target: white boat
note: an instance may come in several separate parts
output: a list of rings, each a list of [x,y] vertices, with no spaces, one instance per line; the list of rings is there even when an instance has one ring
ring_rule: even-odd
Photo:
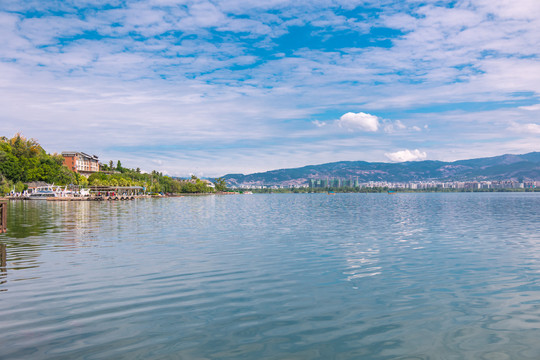
[[[88,189],[82,189],[79,191],[79,195],[85,197],[90,196],[90,190]]]
[[[32,200],[45,200],[48,198],[59,197],[58,191],[54,191],[52,188],[48,187],[38,187],[40,188],[36,188],[33,192],[28,195],[27,199]]]

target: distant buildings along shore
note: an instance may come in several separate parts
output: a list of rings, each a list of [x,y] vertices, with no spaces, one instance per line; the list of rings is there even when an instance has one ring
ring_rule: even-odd
[[[361,182],[357,179],[326,178],[328,179],[308,179],[307,183],[290,185],[278,184],[252,184],[246,183],[230,186],[231,188],[246,189],[292,189],[296,188],[323,189],[347,189],[376,188],[406,189],[411,190],[434,189],[455,189],[470,190],[493,189],[534,189],[540,186],[540,181],[516,181],[512,180],[452,181],[425,181],[403,182],[372,181],[366,182]]]

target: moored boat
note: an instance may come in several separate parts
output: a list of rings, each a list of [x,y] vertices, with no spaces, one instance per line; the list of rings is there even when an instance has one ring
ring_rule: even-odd
[[[32,200],[47,200],[45,199],[51,198],[58,197],[58,194],[51,190],[40,190],[32,193],[28,195],[27,199]]]
[[[30,192],[25,198],[29,200],[46,200],[50,198],[54,198],[59,197],[61,192],[58,187],[55,191],[54,186],[48,186],[46,187],[38,187],[33,190],[35,191]]]

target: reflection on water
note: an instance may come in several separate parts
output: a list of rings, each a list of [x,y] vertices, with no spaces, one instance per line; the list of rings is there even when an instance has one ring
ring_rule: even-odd
[[[4,284],[6,282],[5,278],[6,278],[7,257],[6,244],[2,243],[0,243],[0,285]],[[7,289],[0,288],[0,291],[4,291]]]
[[[540,244],[539,225],[540,196],[534,194],[343,194],[331,195],[291,195],[215,196],[117,202],[10,202],[8,232],[0,236],[0,332],[0,358],[70,359],[74,358],[299,359],[540,359],[537,340],[540,336]]]
[[[381,267],[377,265],[379,261],[378,257],[380,253],[379,249],[369,248],[363,251],[361,250],[353,250],[346,252],[347,264],[348,269],[344,273],[348,275],[347,280],[351,280],[368,276],[373,276],[381,274]]]

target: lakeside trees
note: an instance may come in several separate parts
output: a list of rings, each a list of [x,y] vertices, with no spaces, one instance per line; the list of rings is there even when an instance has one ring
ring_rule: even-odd
[[[130,169],[122,167],[122,172],[105,173],[101,172],[95,173],[89,176],[88,181],[88,186],[140,186],[145,188],[147,192],[161,193],[207,193],[214,192],[213,188],[209,186],[206,182],[194,176],[190,179],[179,179],[170,177],[156,171],[149,173],[142,173],[136,169]]]
[[[67,167],[63,166],[63,156],[56,154],[48,155],[35,139],[28,139],[19,133],[10,139],[6,137],[0,137],[0,192],[5,193],[10,191],[14,186],[16,191],[19,189],[24,189],[24,183],[35,181],[43,181],[48,183],[63,184],[79,184],[82,180],[82,176],[71,171]]]
[[[93,173],[88,178],[72,171],[63,165],[63,156],[58,154],[48,154],[35,139],[28,139],[19,133],[12,138],[0,137],[0,194],[7,194],[13,189],[17,192],[22,192],[26,188],[25,183],[36,181],[42,181],[50,184],[63,185],[78,185],[82,187],[91,186],[139,186],[144,187],[146,191],[158,193],[207,193],[226,190],[226,185],[222,179],[216,182],[214,189],[209,182],[193,176],[189,179],[181,179],[168,176],[156,171],[149,173],[142,173],[140,168],[130,169],[122,166],[121,161],[117,160],[116,169],[112,160],[108,164],[101,164],[102,172]]]
[[[216,178],[214,181],[214,183],[216,191],[220,191],[222,192],[227,191],[227,185],[225,179],[220,177],[221,178]]]

